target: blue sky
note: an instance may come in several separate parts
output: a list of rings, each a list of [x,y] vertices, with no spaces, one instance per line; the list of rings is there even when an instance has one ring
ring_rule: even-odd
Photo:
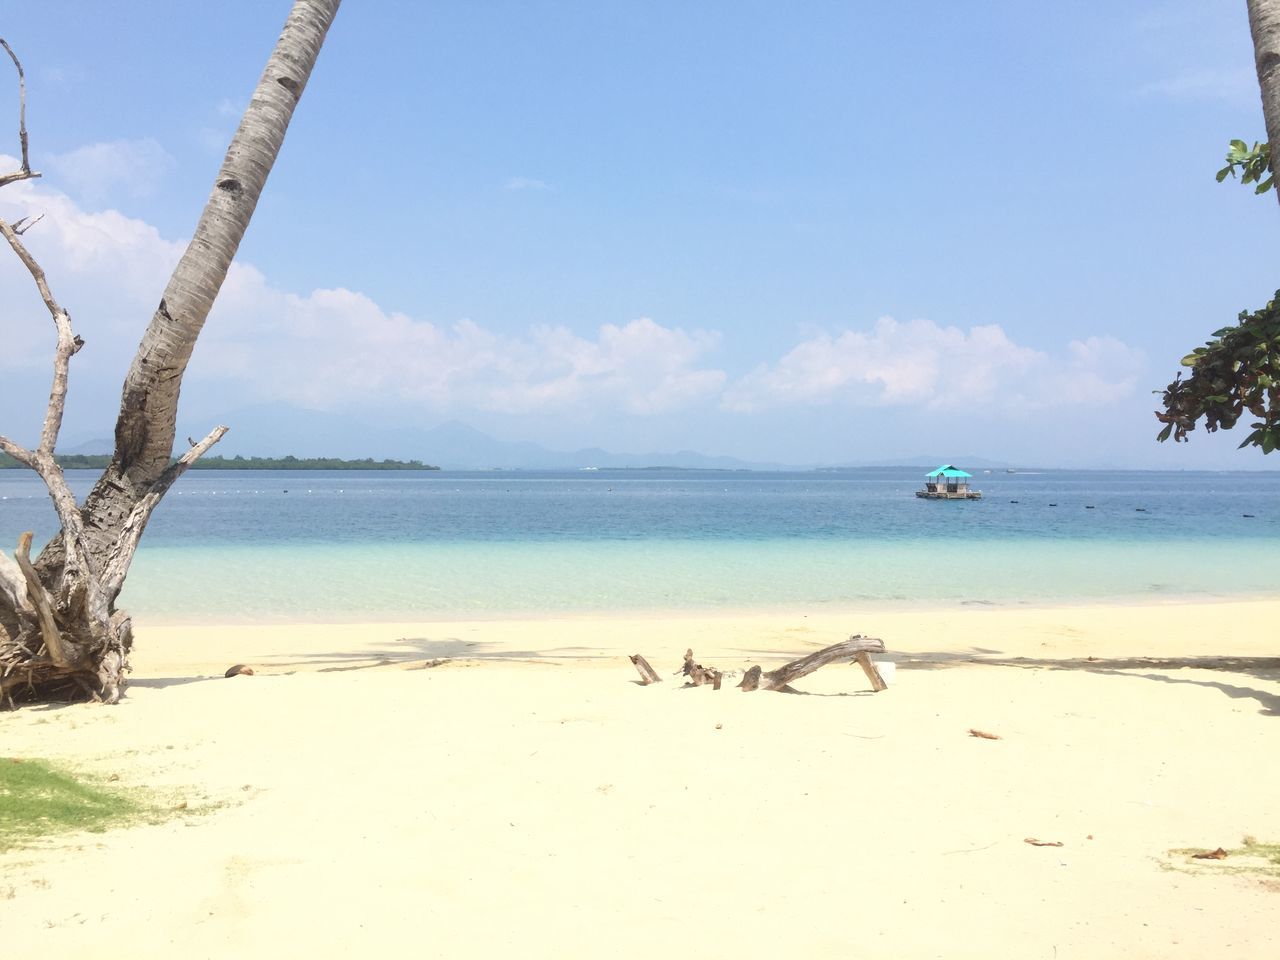
[[[231,277],[194,356],[184,389],[183,434],[231,424],[221,452],[422,456],[430,450],[367,448],[370,432],[461,420],[502,438],[633,451],[684,449],[796,464],[972,455],[1027,464],[1211,468],[1274,466],[1228,434],[1157,446],[1153,395],[1208,333],[1273,295],[1276,201],[1213,182],[1228,139],[1264,136],[1244,2],[916,3],[904,9],[874,2],[347,2],[336,21]],[[45,179],[0,190],[0,214],[47,213],[28,237],[89,346],[76,358],[65,444],[110,435],[123,370],[205,199],[220,157],[290,6],[281,0],[208,3],[49,1],[6,12],[0,28],[27,66],[32,162]],[[39,431],[52,331],[19,266],[1,259],[0,431],[29,440]],[[11,82],[0,99],[3,130],[17,105]],[[326,436],[301,429],[319,411],[332,418]]]

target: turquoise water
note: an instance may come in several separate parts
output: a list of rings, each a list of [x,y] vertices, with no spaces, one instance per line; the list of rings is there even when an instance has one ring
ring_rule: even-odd
[[[1273,594],[1280,533],[1280,474],[1262,473],[1057,472],[977,475],[975,483],[987,496],[980,502],[929,502],[914,498],[923,470],[871,470],[805,473],[646,471],[379,474],[242,472],[190,473],[171,492],[148,529],[121,602],[139,616],[184,621],[358,620],[608,611],[703,610],[793,606],[997,604],[1255,596]],[[0,471],[0,542],[12,543],[24,528],[47,538],[57,526],[37,479],[16,471]],[[95,474],[76,472],[72,485],[84,492]]]

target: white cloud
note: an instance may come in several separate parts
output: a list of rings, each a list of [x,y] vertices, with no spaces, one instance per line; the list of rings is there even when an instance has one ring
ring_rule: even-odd
[[[343,289],[321,289],[302,296],[277,289],[253,265],[234,262],[194,355],[188,381],[231,382],[247,399],[284,401],[321,409],[382,402],[409,403],[425,413],[476,409],[507,413],[559,411],[575,414],[622,412],[643,415],[670,411],[719,393],[726,374],[699,365],[718,342],[716,334],[665,327],[648,318],[601,326],[588,337],[561,327],[537,327],[520,336],[496,333],[465,319],[446,327],[385,310],[364,294]],[[76,359],[78,371],[94,364],[122,372],[185,244],[165,240],[153,226],[111,210],[88,214],[67,197],[33,180],[10,185],[0,196],[0,214],[12,220],[44,211],[46,218],[25,237],[89,345]],[[16,368],[45,366],[52,341],[51,327],[28,276],[14,257],[0,257],[0,280],[19,293],[0,318],[0,366]],[[0,170],[17,168],[17,161],[0,155]]]
[[[193,358],[188,383],[250,402],[282,402],[318,409],[398,407],[428,418],[482,411],[500,414],[544,413],[571,423],[621,414],[657,417],[715,406],[736,412],[829,405],[929,408],[958,403],[989,420],[1022,410],[1106,404],[1134,394],[1144,369],[1143,355],[1113,337],[1078,338],[1049,353],[1016,342],[997,324],[961,329],[924,320],[881,319],[869,328],[810,333],[784,356],[733,382],[709,360],[721,341],[718,333],[669,327],[647,317],[602,325],[585,334],[562,326],[537,326],[512,335],[465,320],[441,324],[386,310],[365,294],[345,289],[319,289],[303,295],[278,289],[253,265],[237,262],[232,267]],[[166,240],[151,225],[112,210],[88,214],[66,196],[30,180],[0,191],[0,214],[11,220],[43,211],[47,217],[25,237],[88,345],[77,357],[73,394],[88,398],[86,374],[102,370],[105,395],[112,395],[185,243]],[[48,367],[52,328],[30,280],[14,257],[0,257],[0,282],[9,291],[0,320],[0,369],[34,370]],[[0,170],[16,167],[12,158],[0,157]]]
[[[151,196],[159,182],[174,165],[173,157],[153,138],[136,140],[119,140],[91,144],[63,154],[55,154],[48,159],[48,166],[87,202],[94,205],[110,202],[112,198],[121,195],[133,198]]]
[[[1060,358],[1013,342],[998,325],[975,326],[966,331],[920,319],[902,323],[884,316],[867,332],[849,329],[834,335],[820,333],[798,344],[774,365],[762,365],[727,388],[720,402],[725,409],[741,412],[788,406],[812,406],[836,403],[888,406],[910,405],[924,407],[958,404],[991,410],[1108,402],[1132,391],[1143,363],[1141,355],[1111,337],[1070,342]]]
[[[343,289],[317,290],[304,297],[272,290],[253,267],[234,267],[201,346],[201,376],[232,376],[262,399],[278,399],[309,408],[336,409],[355,399],[379,398],[410,404],[425,412],[444,413],[479,409],[498,413],[561,412],[583,415],[596,411],[650,414],[669,411],[718,393],[725,380],[724,372],[697,365],[718,340],[713,334],[666,328],[645,317],[620,326],[606,323],[589,339],[562,327],[537,327],[522,337],[496,333],[465,319],[446,327],[384,310],[366,295]]]
[[[504,190],[545,190],[550,189],[549,184],[539,179],[518,176],[509,178],[504,184]]]
[[[1064,401],[1099,405],[1112,402],[1133,394],[1146,367],[1145,354],[1110,336],[1093,336],[1083,341],[1074,340],[1069,343],[1066,363],[1057,365],[1057,371],[1046,385]]]
[[[153,226],[113,210],[88,213],[65,195],[31,180],[10,184],[0,194],[0,215],[11,221],[43,214],[44,218],[23,236],[24,243],[41,264],[55,297],[72,315],[77,330],[89,346],[76,357],[76,369],[119,361],[131,353],[185,245],[165,240]],[[0,315],[0,366],[16,368],[35,363],[46,364],[51,356],[53,329],[28,272],[6,248],[0,256],[0,277],[5,291],[4,310]],[[0,154],[0,171],[17,170],[18,160]]]

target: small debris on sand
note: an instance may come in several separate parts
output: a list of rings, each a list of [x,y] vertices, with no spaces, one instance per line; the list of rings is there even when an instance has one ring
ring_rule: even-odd
[[[1191,855],[1193,859],[1220,860],[1225,860],[1228,856],[1227,852],[1221,846],[1214,850]]]

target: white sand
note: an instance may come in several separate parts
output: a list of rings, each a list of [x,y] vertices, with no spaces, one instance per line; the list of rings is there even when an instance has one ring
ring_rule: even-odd
[[[822,613],[278,627],[140,627],[134,683],[121,706],[30,709],[0,716],[0,754],[50,758],[199,809],[155,825],[60,838],[0,857],[0,947],[10,956],[251,957],[385,951],[432,957],[1152,957],[1275,957],[1280,949],[1280,881],[1190,865],[1170,848],[1239,846],[1243,834],[1280,842],[1280,670],[1244,661],[1228,669],[1106,662],[1128,657],[1276,656],[1280,602],[1181,605]],[[641,652],[666,675],[691,645],[702,662],[736,670],[754,661],[768,666],[842,639],[853,631],[884,637],[898,666],[894,687],[874,696],[856,667],[830,666],[798,683],[808,696],[681,688],[678,678],[642,688],[624,654]],[[1090,671],[1051,662],[1086,655],[1102,658]],[[221,678],[232,662],[252,663],[256,677]],[[968,736],[971,726],[1002,735],[997,742]],[[1031,847],[1024,838],[1063,842],[1063,847]]]

